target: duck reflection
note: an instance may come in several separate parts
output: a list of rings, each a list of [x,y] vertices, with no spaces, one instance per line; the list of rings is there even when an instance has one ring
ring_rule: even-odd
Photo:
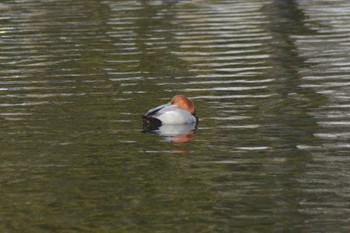
[[[146,133],[153,133],[162,136],[165,140],[166,141],[178,144],[189,142],[191,142],[195,140],[195,135],[198,124],[197,122],[193,122],[195,123],[185,124],[167,124],[159,126],[156,126],[148,124],[143,123],[143,132]]]

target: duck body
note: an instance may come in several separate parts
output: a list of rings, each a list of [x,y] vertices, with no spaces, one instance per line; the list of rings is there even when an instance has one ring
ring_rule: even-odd
[[[182,95],[177,95],[172,98],[171,103],[164,104],[151,109],[143,115],[143,119],[144,123],[158,127],[162,125],[189,124],[197,123],[198,119],[195,113],[195,108],[193,104],[189,99]]]

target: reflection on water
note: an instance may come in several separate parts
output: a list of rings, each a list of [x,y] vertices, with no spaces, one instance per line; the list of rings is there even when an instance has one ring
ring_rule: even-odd
[[[157,134],[161,136],[167,141],[177,143],[193,142],[195,138],[195,132],[197,128],[197,122],[193,122],[195,123],[185,124],[167,124],[154,128],[152,128],[146,125],[144,125],[144,132],[147,133],[153,133]]]
[[[278,0],[256,1],[179,1],[94,1],[6,1],[0,2],[0,75],[0,105],[1,171],[0,180],[1,232],[8,232],[130,232],[142,230],[146,232],[171,232],[175,231],[206,232],[320,232],[349,232],[349,210],[347,206],[349,179],[348,165],[349,139],[349,91],[350,5],[346,0],[330,1]],[[200,125],[165,126],[142,133],[141,115],[146,108],[181,93],[195,100],[200,118]]]

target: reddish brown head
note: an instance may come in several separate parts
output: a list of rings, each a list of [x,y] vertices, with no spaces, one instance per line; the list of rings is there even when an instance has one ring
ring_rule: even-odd
[[[195,108],[193,103],[186,97],[183,95],[177,95],[173,97],[171,101],[171,104],[175,104],[175,105],[179,106],[179,108],[186,110],[190,112],[194,115],[196,114]]]

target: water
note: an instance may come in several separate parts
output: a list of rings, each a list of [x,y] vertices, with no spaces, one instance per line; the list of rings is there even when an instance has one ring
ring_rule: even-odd
[[[350,87],[350,5],[347,0],[327,1],[284,1],[280,0],[218,1],[159,1],[29,0],[21,1],[5,0],[0,3],[0,132],[1,144],[0,163],[1,169],[0,232],[348,232],[350,228],[349,189]],[[186,95],[195,103],[200,120],[196,133],[186,142],[155,134],[142,133],[141,113],[166,101],[179,92]]]

